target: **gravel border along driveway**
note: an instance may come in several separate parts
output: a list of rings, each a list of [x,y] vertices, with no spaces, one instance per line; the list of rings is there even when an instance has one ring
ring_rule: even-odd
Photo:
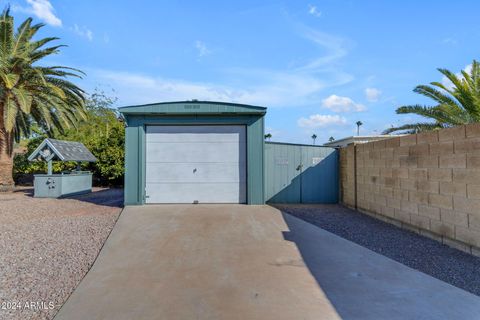
[[[340,205],[283,205],[275,204],[273,206],[286,213],[290,214],[321,228],[376,252],[452,285],[480,296],[480,258],[470,255],[459,250],[449,247],[431,239],[373,218]]]
[[[92,265],[116,221],[120,212],[123,201],[123,191],[119,189],[95,189],[93,193],[65,199],[48,199],[32,198],[30,188],[10,193],[0,193],[0,319],[52,319]]]

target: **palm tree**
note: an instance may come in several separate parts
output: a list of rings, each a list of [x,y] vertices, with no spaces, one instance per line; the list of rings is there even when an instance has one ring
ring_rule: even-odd
[[[361,126],[364,124],[360,121],[357,121],[356,123],[357,127],[357,136],[359,136],[360,125]]]
[[[49,37],[37,40],[33,39],[43,24],[32,24],[32,19],[28,18],[14,31],[14,19],[10,14],[9,8],[5,8],[0,18],[0,162],[0,188],[13,187],[12,171],[13,165],[13,147],[14,141],[19,141],[21,136],[27,137],[30,135],[32,126],[35,125],[42,129],[47,135],[51,135],[54,128],[61,132],[66,128],[72,127],[80,119],[85,117],[84,98],[84,91],[66,79],[70,76],[77,77],[84,73],[78,70],[61,66],[51,66],[37,65],[40,60],[50,55],[58,53],[62,45],[57,45],[49,47],[44,46],[59,38]]]
[[[316,133],[315,135],[314,133],[311,137],[313,141],[313,145],[315,145],[315,141],[317,137]]]
[[[413,91],[432,99],[437,103],[433,106],[415,105],[401,106],[396,111],[397,114],[406,114],[413,113],[434,120],[434,122],[423,122],[408,124],[397,127],[393,127],[384,131],[386,134],[398,131],[403,131],[406,133],[414,133],[465,124],[480,121],[480,64],[474,59],[470,71],[463,71],[458,75],[446,69],[438,69],[438,71],[448,79],[452,85],[451,87],[439,82],[431,82],[430,85],[419,85]]]
[[[268,133],[264,135],[264,138],[268,141],[270,141],[271,137],[272,139],[272,134]]]

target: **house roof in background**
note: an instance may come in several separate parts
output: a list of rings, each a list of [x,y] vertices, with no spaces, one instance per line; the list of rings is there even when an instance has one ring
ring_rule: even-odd
[[[344,147],[350,144],[354,143],[356,144],[365,143],[387,139],[393,138],[395,137],[402,136],[404,135],[372,135],[368,136],[352,136],[336,140],[323,144],[323,146],[336,147]]]

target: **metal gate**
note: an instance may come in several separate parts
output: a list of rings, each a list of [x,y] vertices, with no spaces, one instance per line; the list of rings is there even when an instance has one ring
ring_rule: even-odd
[[[265,191],[266,201],[272,203],[338,203],[338,151],[330,147],[271,142],[265,142]]]

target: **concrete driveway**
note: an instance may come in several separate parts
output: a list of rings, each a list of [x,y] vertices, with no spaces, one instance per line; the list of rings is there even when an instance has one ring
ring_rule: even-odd
[[[224,205],[163,205],[156,206],[126,207],[93,267],[57,315],[57,319],[298,319],[480,319],[480,298],[389,259],[268,206]]]

